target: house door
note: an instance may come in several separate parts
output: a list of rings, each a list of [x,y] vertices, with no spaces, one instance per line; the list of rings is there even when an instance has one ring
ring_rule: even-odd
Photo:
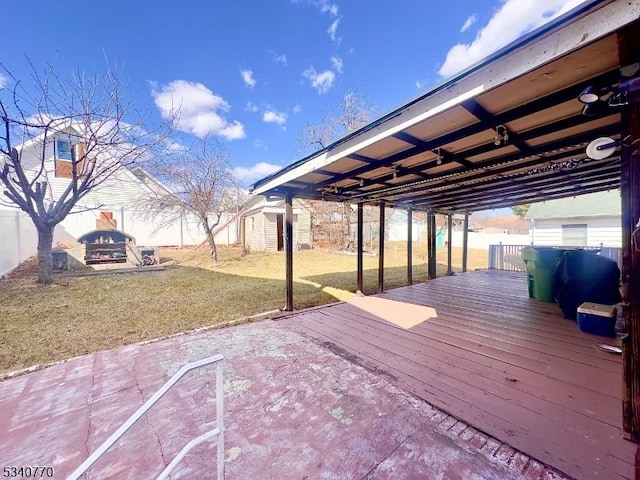
[[[284,215],[282,214],[278,214],[276,215],[277,223],[277,250],[280,251],[284,249],[284,238],[283,233]]]

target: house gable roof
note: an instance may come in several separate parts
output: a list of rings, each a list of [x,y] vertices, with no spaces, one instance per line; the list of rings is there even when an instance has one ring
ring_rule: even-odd
[[[525,217],[527,219],[543,219],[562,218],[585,217],[608,216],[621,216],[621,197],[619,189],[610,191],[598,192],[578,196],[559,199],[536,203],[531,205]]]

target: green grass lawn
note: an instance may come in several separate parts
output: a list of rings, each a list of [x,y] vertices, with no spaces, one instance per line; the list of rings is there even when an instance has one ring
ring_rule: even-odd
[[[35,266],[22,269],[22,274],[0,281],[0,373],[122,345],[160,337],[200,327],[221,324],[282,307],[284,300],[284,255],[280,253],[253,253],[244,257],[238,248],[220,248],[220,263],[214,267],[206,250],[180,249],[161,249],[162,260],[168,267],[163,271],[61,278],[54,285],[42,286],[35,284]],[[356,289],[356,257],[316,249],[294,253],[294,299],[296,309],[347,299]],[[406,244],[400,242],[387,245],[385,259],[385,288],[394,288],[406,284]],[[377,257],[365,256],[365,293],[373,293],[377,285]],[[426,281],[423,247],[418,245],[414,252],[414,282]],[[470,251],[469,269],[487,267],[487,251]],[[446,269],[446,251],[439,251],[438,275],[443,275]],[[459,265],[460,252],[454,248],[454,266]]]

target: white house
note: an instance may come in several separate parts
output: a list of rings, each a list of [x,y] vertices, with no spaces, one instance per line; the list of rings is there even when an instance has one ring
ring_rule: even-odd
[[[621,199],[619,190],[611,190],[572,197],[531,204],[525,218],[530,221],[529,237],[532,244],[537,245],[562,246],[621,247],[622,239],[621,214]]]
[[[196,217],[184,215],[167,224],[159,216],[146,213],[140,206],[146,199],[153,198],[153,188],[126,167],[119,167],[111,176],[81,199],[71,212],[56,228],[54,235],[54,248],[57,241],[64,238],[66,243],[96,229],[104,217],[111,218],[111,226],[134,237],[138,246],[180,246],[197,245],[205,241],[206,237]],[[78,146],[72,144],[66,130],[46,142],[43,163],[38,156],[42,155],[42,137],[36,137],[24,143],[20,148],[21,160],[28,178],[36,176],[43,165],[42,179],[46,179],[48,185],[47,196],[53,200],[58,198],[69,184],[74,149]],[[0,204],[0,236],[3,240],[0,249],[0,276],[6,273],[37,252],[37,235],[29,217],[4,198]],[[216,238],[222,244],[238,242],[238,237],[221,230]],[[227,221],[226,216],[221,223]]]

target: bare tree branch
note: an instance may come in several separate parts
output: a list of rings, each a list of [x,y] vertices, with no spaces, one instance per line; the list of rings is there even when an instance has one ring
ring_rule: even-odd
[[[217,262],[217,248],[215,242],[215,229],[220,223],[223,213],[236,211],[244,200],[245,193],[242,189],[231,167],[229,153],[220,142],[206,137],[194,148],[172,155],[156,158],[148,165],[152,176],[142,170],[134,171],[137,175],[149,178],[153,184],[148,186],[154,191],[153,197],[142,206],[147,214],[159,219],[162,225],[168,224],[185,215],[193,215],[197,218],[204,230],[210,247],[213,263]]]
[[[85,208],[80,202],[119,170],[148,160],[162,144],[168,133],[168,125],[152,130],[146,129],[142,118],[131,119],[126,117],[133,111],[131,104],[125,102],[122,90],[121,70],[108,68],[106,73],[87,74],[78,70],[69,78],[59,76],[52,65],[47,65],[42,75],[30,61],[32,87],[28,90],[4,65],[0,65],[13,81],[13,88],[0,90],[0,181],[4,188],[0,203],[16,206],[29,215],[38,232],[39,283],[52,282],[51,252],[54,228],[76,207]],[[70,156],[60,158],[57,141],[64,141],[70,148]]]

